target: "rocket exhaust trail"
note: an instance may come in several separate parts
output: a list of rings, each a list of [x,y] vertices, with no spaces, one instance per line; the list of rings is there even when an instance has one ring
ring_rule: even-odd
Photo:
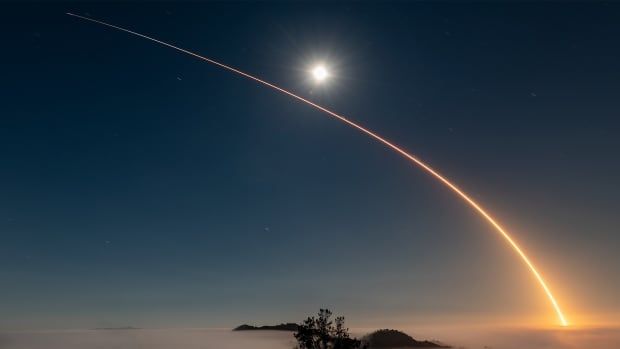
[[[173,45],[133,31],[97,20],[71,13],[65,13],[71,16],[119,30],[157,43],[168,47],[228,70],[278,91],[315,108],[373,138],[412,162],[427,172],[450,189],[473,208],[477,212],[499,233],[518,255],[531,272],[542,288],[554,310],[561,326],[568,326],[568,323],[552,293],[541,275],[522,249],[503,227],[481,206],[458,187],[438,172],[421,160],[407,152],[398,146],[368,129],[330,110],[280,87],[232,67]]]

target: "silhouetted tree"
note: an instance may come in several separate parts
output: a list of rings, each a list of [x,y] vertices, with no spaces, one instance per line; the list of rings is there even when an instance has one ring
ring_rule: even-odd
[[[331,319],[332,312],[327,309],[320,309],[317,317],[309,317],[299,326],[295,336],[297,340],[299,349],[365,349],[366,347],[361,341],[355,338],[351,338],[348,332],[348,328],[344,327],[344,317],[337,317],[333,323]]]

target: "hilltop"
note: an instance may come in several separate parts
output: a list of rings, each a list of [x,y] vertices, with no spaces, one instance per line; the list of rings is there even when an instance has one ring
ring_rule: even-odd
[[[448,346],[444,346],[434,342],[428,341],[419,341],[404,333],[396,330],[386,329],[380,329],[364,337],[363,341],[369,344],[369,348],[451,348]]]
[[[287,331],[293,332],[298,330],[298,325],[294,323],[285,323],[277,325],[256,326],[245,324],[239,326],[233,329],[233,331],[241,331],[264,330]]]

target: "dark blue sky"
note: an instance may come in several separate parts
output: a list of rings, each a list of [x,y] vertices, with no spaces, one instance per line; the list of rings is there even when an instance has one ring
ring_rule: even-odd
[[[30,3],[5,5],[0,26],[2,83],[0,115],[0,277],[0,327],[228,326],[243,322],[297,321],[321,306],[328,306],[360,325],[467,317],[502,319],[553,318],[553,314],[536,282],[496,233],[455,196],[419,170],[363,135],[288,97],[200,61],[141,39],[64,15],[68,11],[114,23],[203,54],[288,88],[366,125],[434,165],[496,214],[534,258],[570,317],[608,318],[620,313],[620,275],[618,203],[620,170],[619,68],[620,4],[593,4],[287,4],[283,3],[169,4]],[[327,85],[318,87],[308,82],[306,67],[319,59],[328,63],[334,75]]]

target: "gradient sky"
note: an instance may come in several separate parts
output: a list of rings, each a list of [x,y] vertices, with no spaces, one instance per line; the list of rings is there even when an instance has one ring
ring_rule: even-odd
[[[211,57],[292,90],[366,125],[437,167],[498,217],[537,263],[571,322],[612,321],[620,314],[619,194],[620,162],[619,4],[288,4],[248,3],[226,4],[159,4],[34,3],[4,4],[0,24],[2,83],[0,110],[0,328],[82,328],[131,325],[148,327],[229,326],[247,322],[297,321],[325,306],[345,315],[358,327],[438,321],[505,321],[513,324],[554,323],[554,314],[538,284],[506,243],[465,204],[427,175],[367,137],[294,100],[208,64],[150,42],[63,15],[68,11],[121,25]],[[325,61],[335,76],[324,86],[313,86],[305,70],[316,61]]]

